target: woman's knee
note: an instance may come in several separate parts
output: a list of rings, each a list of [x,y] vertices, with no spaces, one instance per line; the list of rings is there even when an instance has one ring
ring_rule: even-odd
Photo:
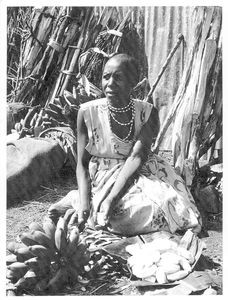
[[[77,197],[78,191],[76,190],[71,190],[67,195],[57,202],[51,205],[48,210],[48,215],[51,216],[56,217],[62,215],[70,208],[76,208],[73,206],[75,206],[74,204],[76,200],[74,199]]]

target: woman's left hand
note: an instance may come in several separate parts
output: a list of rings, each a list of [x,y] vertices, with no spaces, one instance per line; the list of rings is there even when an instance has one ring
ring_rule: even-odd
[[[94,222],[102,226],[106,226],[109,222],[109,218],[111,213],[111,208],[113,203],[113,199],[109,197],[106,197],[102,202],[97,211],[94,212]]]

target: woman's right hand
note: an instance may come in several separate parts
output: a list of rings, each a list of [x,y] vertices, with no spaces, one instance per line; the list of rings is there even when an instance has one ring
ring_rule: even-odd
[[[84,226],[88,219],[90,214],[90,210],[89,205],[85,204],[84,204],[80,206],[78,213],[78,225],[79,229],[84,227]]]

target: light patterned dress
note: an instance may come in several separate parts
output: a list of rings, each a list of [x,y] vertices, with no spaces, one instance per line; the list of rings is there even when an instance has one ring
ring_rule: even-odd
[[[146,162],[139,171],[139,175],[121,198],[117,202],[110,217],[110,230],[125,235],[133,235],[161,230],[166,230],[173,233],[177,230],[182,230],[192,227],[201,226],[201,219],[192,197],[183,180],[165,160],[151,152]],[[105,98],[81,104],[81,108],[84,112],[84,118],[88,133],[89,140],[86,149],[92,156],[89,163],[89,170],[92,186],[92,210],[101,205],[100,210],[102,214],[102,206],[101,202],[109,193],[119,174],[142,127],[148,121],[152,107],[149,103],[138,100],[133,100],[135,108],[135,119],[134,124],[135,128],[134,137],[134,141],[129,142],[125,142],[118,138],[112,131],[110,127],[108,113],[107,100]]]

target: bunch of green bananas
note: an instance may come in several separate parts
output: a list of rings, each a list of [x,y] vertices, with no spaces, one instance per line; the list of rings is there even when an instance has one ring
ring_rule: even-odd
[[[15,130],[19,133],[21,138],[27,135],[33,135],[38,136],[40,132],[48,128],[56,127],[60,126],[61,127],[67,127],[76,128],[76,123],[77,115],[80,103],[79,98],[74,96],[73,94],[65,90],[62,96],[59,96],[49,103],[44,107],[39,106],[41,105],[30,107],[25,117],[25,118],[15,124]]]
[[[42,226],[33,221],[29,226],[29,230],[20,234],[19,237],[22,243],[11,242],[7,245],[7,249],[12,253],[7,256],[7,269],[6,276],[11,286],[9,289],[14,290],[18,293],[31,291],[36,294],[41,294],[45,292],[50,293],[56,293],[66,286],[67,284],[72,285],[76,283],[79,275],[85,272],[84,267],[90,261],[90,253],[87,245],[80,236],[78,228],[76,224],[76,213],[74,209],[69,209],[64,216],[60,216],[56,224],[48,217],[45,218]]]

